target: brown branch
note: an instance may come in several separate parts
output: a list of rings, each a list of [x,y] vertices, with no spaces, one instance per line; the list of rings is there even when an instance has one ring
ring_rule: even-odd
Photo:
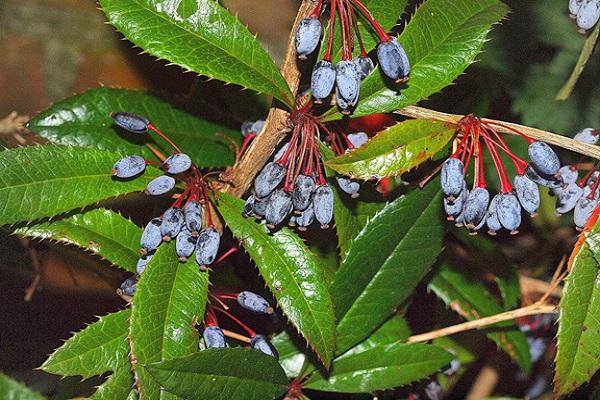
[[[593,145],[582,143],[566,137],[550,132],[513,123],[489,119],[485,119],[489,121],[500,123],[517,130],[534,139],[538,140],[579,153],[583,155],[595,158],[600,160],[600,147]],[[456,124],[464,115],[450,114],[436,111],[416,106],[410,106],[399,110],[395,113],[405,116],[421,119],[430,119]],[[500,132],[513,134],[515,133],[503,127],[494,126],[494,128]]]
[[[248,189],[254,177],[266,162],[277,145],[284,137],[286,133],[283,129],[286,125],[289,114],[278,102],[274,101],[261,132],[252,143],[243,156],[231,171],[230,182],[223,190],[239,197]],[[308,16],[314,5],[310,0],[304,0],[301,5],[290,32],[285,58],[281,68],[281,72],[293,94],[297,92],[300,80],[300,73],[296,63],[295,36],[296,28],[302,19]]]
[[[536,303],[529,306],[513,310],[467,322],[447,327],[437,330],[409,337],[407,343],[413,343],[426,342],[439,337],[447,336],[461,332],[474,329],[478,329],[504,321],[511,320],[521,317],[532,315],[554,313],[556,312],[556,306],[542,303]]]

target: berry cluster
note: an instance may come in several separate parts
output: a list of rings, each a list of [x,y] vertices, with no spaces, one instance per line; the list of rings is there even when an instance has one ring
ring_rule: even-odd
[[[594,27],[600,18],[600,0],[569,0],[569,9],[570,17],[575,20],[580,33],[585,34],[586,32]]]
[[[209,304],[206,311],[205,315],[203,336],[205,348],[219,348],[228,347],[225,331],[219,326],[217,314],[221,314],[243,329],[250,336],[249,343],[251,348],[261,351],[266,354],[275,358],[279,358],[276,350],[264,335],[258,334],[230,312],[228,306],[223,302],[229,300],[236,300],[238,305],[244,309],[256,314],[268,315],[273,318],[275,317],[274,311],[266,299],[255,293],[248,291],[243,291],[239,293],[215,293],[210,295],[220,306]],[[230,335],[239,338],[239,335]]]
[[[581,179],[576,164],[562,166],[559,170],[559,174],[562,179],[561,185],[557,184],[550,188],[552,194],[557,198],[555,211],[556,215],[561,215],[574,210],[574,222],[578,230],[582,230],[596,208],[600,203],[600,171],[595,168],[590,169]],[[590,128],[586,128],[576,134],[574,139],[584,143],[596,145],[600,137],[600,131]]]
[[[377,48],[377,56],[378,62],[384,74],[397,84],[407,81],[410,70],[410,63],[403,48],[396,38],[389,36],[360,0],[319,0],[310,16],[301,21],[296,32],[296,50],[299,58],[304,59],[316,50],[320,42],[322,27],[319,17],[325,7],[325,3],[329,3],[329,28],[327,47],[323,59],[315,64],[312,74],[311,83],[312,93],[315,103],[320,103],[330,95],[335,88],[336,102],[342,113],[350,114],[357,104],[360,90],[360,82],[374,69],[374,65],[364,46],[358,26],[358,14],[362,15],[378,35],[380,42]],[[336,17],[339,17],[341,33],[341,60],[335,66],[332,62],[333,41]],[[355,37],[360,47],[360,56],[353,60],[354,43]]]
[[[310,113],[310,106],[292,112],[290,119],[291,138],[283,143],[270,162],[266,164],[254,180],[253,193],[246,201],[244,215],[265,219],[269,229],[274,229],[281,224],[292,214],[288,220],[289,226],[297,226],[299,230],[304,231],[316,220],[324,230],[328,228],[333,217],[333,193],[326,179],[320,154],[319,143],[321,132],[325,135],[324,139],[337,155],[363,145],[369,138],[364,132],[347,134],[333,130],[320,122],[319,118]],[[336,176],[336,182],[343,191],[355,198],[359,195],[360,183],[342,176]]]
[[[534,140],[514,129],[496,122],[484,120],[469,114],[458,123],[456,148],[452,155],[443,163],[441,173],[441,185],[445,196],[443,204],[449,220],[456,221],[457,226],[465,226],[474,234],[487,224],[488,233],[493,235],[502,228],[506,229],[512,234],[516,234],[521,223],[521,208],[534,216],[539,206],[540,200],[538,185],[549,187],[559,187],[564,180],[559,173],[560,162],[556,154],[546,143]],[[493,126],[501,126],[510,130],[529,142],[528,153],[530,163],[512,153],[503,138]],[[499,180],[500,192],[490,200],[490,194],[486,186],[483,153],[484,147],[488,151],[495,168]],[[517,172],[513,180],[508,177],[500,152],[509,157]],[[468,189],[465,176],[473,158],[474,179],[472,189]]]
[[[195,260],[203,271],[214,262],[219,248],[220,236],[213,223],[209,195],[209,188],[200,171],[193,163],[190,157],[182,152],[167,136],[142,116],[124,112],[110,114],[117,126],[130,132],[142,134],[151,131],[157,134],[168,142],[177,151],[162,162],[150,161],[136,155],[126,157],[117,161],[113,167],[112,174],[116,179],[129,179],[137,177],[144,172],[147,164],[158,164],[167,174],[158,177],[149,182],[144,192],[149,195],[157,196],[165,194],[174,188],[178,179],[184,183],[184,189],[174,202],[160,217],[154,218],[145,226],[140,242],[140,250],[141,256],[136,267],[138,276],[143,272],[146,266],[161,243],[176,239],[176,252],[180,261],[184,262],[195,253]],[[136,276],[125,281],[121,287],[122,293],[131,297],[135,291]]]

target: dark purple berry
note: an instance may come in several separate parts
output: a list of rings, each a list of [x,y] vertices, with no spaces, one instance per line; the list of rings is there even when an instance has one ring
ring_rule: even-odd
[[[359,96],[360,86],[360,75],[356,63],[351,60],[344,60],[337,63],[336,68],[336,96],[341,96],[344,101],[346,102],[349,107],[356,105]]]
[[[265,215],[265,219],[267,223],[267,227],[270,229],[274,229],[278,225],[282,223],[292,210],[293,204],[291,195],[283,190],[279,189],[272,193],[268,200]]]
[[[510,231],[511,234],[516,234],[521,223],[521,206],[516,196],[511,193],[505,193],[499,195],[496,207],[498,218],[503,227]]]
[[[403,48],[397,40],[397,38],[393,38],[392,40],[381,42],[377,48],[377,54],[379,65],[385,75],[392,80],[398,83],[404,81],[410,72],[410,63],[406,54]]]
[[[286,168],[283,166],[275,162],[268,162],[255,179],[254,186],[255,196],[260,199],[268,196],[283,180],[286,174]]]
[[[465,186],[464,173],[464,166],[460,159],[452,157],[447,159],[446,159],[442,165],[441,174],[441,184],[444,194],[448,197],[451,202],[459,195]]]
[[[343,191],[348,194],[353,198],[357,198],[359,195],[359,191],[361,187],[359,182],[354,181],[350,179],[337,174],[335,178],[339,188]]]
[[[299,175],[296,179],[292,193],[292,200],[294,209],[298,211],[303,211],[311,204],[312,196],[316,186],[313,177],[304,175]]]
[[[139,258],[136,267],[136,272],[139,276],[140,275],[145,271],[147,265],[153,257],[154,253],[147,253]]]
[[[314,102],[318,104],[322,103],[323,99],[327,98],[331,93],[335,84],[336,76],[336,72],[333,64],[329,61],[322,60],[315,64],[311,78],[311,86]]]
[[[318,45],[320,40],[322,28],[319,19],[316,17],[311,16],[303,19],[298,26],[295,39],[296,51],[299,59],[306,59],[308,55],[314,52]]]
[[[144,230],[140,240],[141,249],[140,252],[144,255],[154,250],[159,246],[162,241],[161,227],[162,221],[160,218],[154,218],[147,224]]]
[[[314,220],[314,208],[312,204],[309,207],[300,214],[296,216],[295,221],[300,231],[306,231],[309,226],[311,225]]]
[[[569,183],[566,187],[561,189],[557,195],[556,209],[555,210],[556,215],[563,215],[574,209],[576,204],[583,195],[584,189],[580,187],[577,183]]]
[[[536,183],[540,185],[544,186],[550,189],[554,189],[562,187],[563,185],[562,177],[558,176],[542,174],[537,171],[530,164],[526,169],[525,175],[531,180]]]
[[[121,159],[114,164],[112,171],[112,175],[119,178],[130,178],[135,176],[141,173],[145,170],[146,164],[145,160],[141,157],[136,155],[132,155]]]
[[[332,190],[329,186],[319,186],[315,191],[313,199],[313,205],[315,217],[317,221],[321,224],[321,228],[324,229],[328,228],[331,221],[333,217],[333,210],[334,198]]]
[[[196,245],[196,260],[198,264],[202,267],[210,265],[215,259],[219,248],[220,240],[220,236],[218,232],[213,228],[207,228],[199,233]]]
[[[180,262],[186,262],[188,258],[192,255],[195,249],[197,240],[197,236],[193,236],[191,232],[185,227],[177,234],[176,243],[176,252]]]
[[[136,114],[125,112],[115,112],[110,114],[110,115],[118,126],[124,129],[133,133],[143,133],[147,132],[150,122],[144,117]]]
[[[560,161],[555,153],[549,145],[544,142],[538,141],[533,141],[528,148],[528,154],[532,165],[536,170],[539,173],[552,176],[556,174],[560,167]]]
[[[363,57],[362,56],[354,60],[356,61],[360,79],[362,80],[364,79],[373,71],[374,67],[373,61],[367,56]]]
[[[597,130],[592,128],[585,128],[579,132],[574,136],[574,140],[584,143],[595,145],[597,144],[599,139],[600,139],[600,131]]]
[[[164,194],[168,192],[173,189],[176,183],[175,179],[169,176],[163,175],[156,178],[149,182],[144,192],[149,195],[153,195],[156,196]]]
[[[469,194],[466,201],[464,209],[464,214],[465,224],[468,229],[475,229],[475,227],[479,225],[486,215],[489,203],[489,193],[486,188],[480,187],[475,187]]]
[[[180,208],[172,207],[165,211],[162,217],[162,223],[160,229],[160,231],[164,241],[169,241],[178,235],[184,225],[185,218],[183,212]]]
[[[368,135],[364,132],[357,132],[355,133],[351,133],[347,135],[348,140],[351,142],[354,148],[358,148],[365,144],[369,139]]]
[[[268,301],[261,296],[255,293],[248,291],[243,291],[238,294],[237,299],[238,304],[245,309],[256,313],[263,314],[269,314],[273,313],[273,309],[268,302]]]
[[[177,174],[182,173],[190,169],[192,165],[192,161],[190,157],[186,154],[182,153],[178,153],[172,155],[165,160],[163,164],[163,169],[167,172],[171,174]]]
[[[138,280],[137,276],[134,276],[127,279],[120,285],[120,289],[121,289],[123,295],[131,297],[134,296],[136,289],[136,285]]]
[[[193,236],[197,236],[202,229],[202,219],[203,213],[202,206],[199,202],[195,201],[189,201],[184,205],[183,210],[185,223],[187,228]]]
[[[255,349],[275,358],[278,359],[278,354],[276,350],[264,335],[255,335],[251,340],[250,345],[252,349]]]
[[[536,183],[531,180],[525,175],[516,175],[513,182],[516,194],[519,201],[524,210],[534,217],[540,204],[540,200],[539,189]]]
[[[223,331],[217,326],[209,326],[204,329],[203,333],[203,337],[206,348],[223,348],[228,347]]]

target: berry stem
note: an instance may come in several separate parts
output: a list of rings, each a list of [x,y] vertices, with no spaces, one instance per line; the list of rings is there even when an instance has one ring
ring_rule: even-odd
[[[321,13],[323,2],[323,0],[318,0],[318,2],[313,11],[310,15],[310,17],[317,18],[318,18]]]
[[[213,264],[214,265],[218,264],[223,261],[227,258],[232,254],[238,251],[239,251],[237,247],[233,247],[231,248],[217,259]]]
[[[499,179],[500,185],[500,192],[503,194],[508,193],[512,190],[512,186],[508,177],[503,163],[493,143],[491,143],[487,135],[482,135],[483,139],[488,150],[490,154],[496,170]]]
[[[350,12],[355,32],[360,48],[360,57],[367,57],[367,52],[364,46],[363,40],[362,39],[362,35],[359,28],[358,21],[356,14],[353,7],[350,7]]]
[[[218,326],[218,320],[216,316],[213,311],[209,308],[207,308],[205,315],[205,317],[204,322],[206,326]]]
[[[530,144],[535,141],[534,139],[528,136],[516,129],[504,124],[497,122],[498,121],[486,120],[482,119],[482,121],[486,124],[492,125],[499,126],[512,132],[524,138]]]
[[[323,58],[324,61],[331,61],[331,56],[333,45],[333,35],[335,24],[335,20],[337,5],[337,0],[332,0],[331,5],[330,11],[329,26],[328,46]]]
[[[358,0],[349,0],[361,13],[369,22],[373,27],[382,42],[386,42],[392,39],[381,26],[366,7]]]
[[[256,332],[254,331],[236,317],[227,311],[212,305],[207,306],[213,310],[218,311],[226,316],[230,319],[247,332],[249,336],[253,337],[256,336]]]
[[[165,134],[152,124],[148,124],[148,128],[157,134],[170,144],[178,153],[183,153],[181,149]]]

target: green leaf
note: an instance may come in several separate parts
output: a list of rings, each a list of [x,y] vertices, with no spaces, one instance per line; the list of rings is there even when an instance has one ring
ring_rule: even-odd
[[[481,282],[473,279],[472,273],[461,269],[446,260],[440,265],[429,284],[429,288],[452,309],[459,314],[469,320],[498,314],[504,311],[503,307],[495,300]],[[525,373],[529,372],[531,365],[529,347],[524,335],[513,321],[506,321],[494,325],[484,330],[486,335],[508,354],[522,368]]]
[[[421,119],[404,121],[390,127],[377,135],[359,148],[325,162],[327,166],[339,173],[359,179],[369,180],[374,176],[385,177],[399,175],[410,170],[433,157],[437,153],[446,147],[454,135],[456,127],[443,122]]]
[[[279,363],[285,372],[287,377],[291,379],[297,377],[300,373],[306,360],[306,356],[297,344],[287,332],[283,331],[272,338],[271,343],[277,350],[279,357]]]
[[[600,24],[597,24],[596,27],[586,40],[583,47],[577,62],[568,80],[567,81],[557,94],[556,100],[564,100],[568,99],[593,52],[600,35]]]
[[[374,17],[386,31],[390,32],[396,24],[402,13],[406,7],[408,0],[365,0],[361,3],[366,6]],[[375,31],[361,13],[357,11],[358,20],[358,24],[365,49],[368,52],[375,48],[380,41]],[[342,36],[338,18],[334,30],[332,62],[337,63],[342,57],[341,43]],[[323,42],[320,49],[319,59],[322,59],[327,49],[327,44],[329,32],[329,24],[324,30],[323,38]],[[354,48],[353,58],[357,58],[360,54],[360,47],[356,41]]]
[[[399,37],[399,41],[405,49],[412,66],[407,88],[389,87],[380,70],[371,74],[362,82],[360,99],[353,116],[357,117],[380,112],[390,112],[418,102],[427,98],[452,83],[474,60],[484,43],[491,26],[499,21],[507,12],[507,7],[498,0],[427,0],[419,8]],[[339,112],[330,111],[326,120],[333,120],[343,118]]]
[[[391,315],[396,307],[405,300],[428,271],[441,251],[444,231],[441,212],[442,198],[438,180],[434,180],[422,190],[416,189],[388,204],[367,223],[354,242],[345,261],[337,273],[331,288],[338,320],[337,335],[337,352],[340,354],[365,338]]]
[[[286,82],[271,58],[245,26],[215,0],[183,0],[175,2],[159,2],[152,0],[100,0],[100,4],[110,23],[116,27],[125,37],[148,53],[194,72],[229,83],[234,83],[253,90],[274,96],[293,109],[293,96]]]
[[[597,339],[600,332],[600,289],[597,284],[600,278],[598,266],[597,252],[600,241],[600,224],[596,223],[591,232],[587,234],[585,242],[580,246],[575,247],[574,253],[571,257],[572,262],[570,272],[565,284],[559,306],[559,320],[555,375],[555,393],[560,396],[573,391],[582,384],[588,381],[600,367],[600,344]]]
[[[399,315],[394,316],[384,323],[368,337],[363,341],[350,349],[341,356],[335,359],[334,364],[340,359],[378,347],[402,343],[406,341],[410,335],[410,329],[405,319]]]
[[[433,345],[421,344],[395,344],[375,347],[334,361],[330,375],[327,379],[318,373],[313,374],[306,382],[304,386],[307,389],[336,392],[351,393],[370,393],[376,390],[382,390],[404,385],[431,375],[447,364],[453,359],[453,355]]]
[[[224,400],[236,399],[243,400],[263,400],[277,398],[287,391],[287,377],[275,359],[259,351],[239,348],[208,349],[186,357],[165,361],[147,366],[148,370],[165,389],[185,398],[192,399],[207,398],[205,399]]]
[[[0,373],[0,397],[4,400],[43,400],[46,398],[39,394],[29,389],[23,385],[5,375]]]
[[[59,146],[41,146],[40,145],[0,151],[0,168],[3,172],[0,182],[0,224],[9,224],[22,221],[29,221],[45,217],[49,217],[69,211],[76,208],[81,208],[103,200],[143,189],[151,179],[160,174],[155,168],[147,168],[143,175],[133,180],[126,181],[113,179],[111,173],[112,165],[123,156],[112,152],[83,148]]]
[[[89,251],[130,272],[136,272],[136,266],[139,255],[139,245],[142,229],[126,218],[115,212],[107,209],[99,208],[80,214],[76,214],[60,219],[49,222],[45,222],[17,229],[13,233],[39,239],[50,239],[77,246]]]
[[[133,374],[131,370],[131,366],[128,362],[116,369],[116,370],[103,384],[99,386],[95,393],[90,398],[90,400],[128,400],[133,393],[134,398],[136,398],[134,389],[133,388],[134,383]]]
[[[196,353],[198,348],[198,334],[194,327],[195,321],[202,320],[208,293],[208,273],[200,272],[195,260],[190,260],[186,263],[180,263],[175,252],[175,242],[162,244],[148,265],[137,284],[132,306],[130,329],[132,352],[138,363],[142,365]],[[165,397],[159,386],[148,374],[144,368],[138,366],[135,371],[141,385],[142,399],[159,399]]]
[[[137,154],[153,159],[153,154],[144,143],[150,143],[162,150],[165,155],[174,151],[163,139],[152,133],[142,134],[133,134],[117,128],[109,114],[113,112],[124,111],[131,112],[146,116],[156,126],[166,134],[193,159],[198,166],[208,168],[224,167],[234,163],[235,157],[227,141],[215,134],[220,133],[238,142],[240,136],[239,132],[200,119],[154,95],[138,91],[106,88],[102,87],[69,98],[55,104],[32,119],[27,125],[29,129],[56,144],[90,147],[106,150],[116,151],[126,154]]]
[[[311,253],[301,239],[289,229],[283,228],[271,234],[266,227],[242,216],[244,202],[228,194],[220,194],[218,208],[223,218],[237,239],[241,241],[255,263],[265,281],[277,300],[279,306],[291,322],[307,340],[309,344],[316,352],[325,366],[329,365],[334,354],[335,330],[333,305],[320,260]]]
[[[45,372],[68,376],[80,375],[85,378],[101,374],[107,371],[114,371],[119,366],[123,364],[124,360],[128,360],[129,346],[127,341],[128,327],[128,320],[130,316],[130,311],[126,309],[102,317],[71,337],[47,359],[41,367]]]

